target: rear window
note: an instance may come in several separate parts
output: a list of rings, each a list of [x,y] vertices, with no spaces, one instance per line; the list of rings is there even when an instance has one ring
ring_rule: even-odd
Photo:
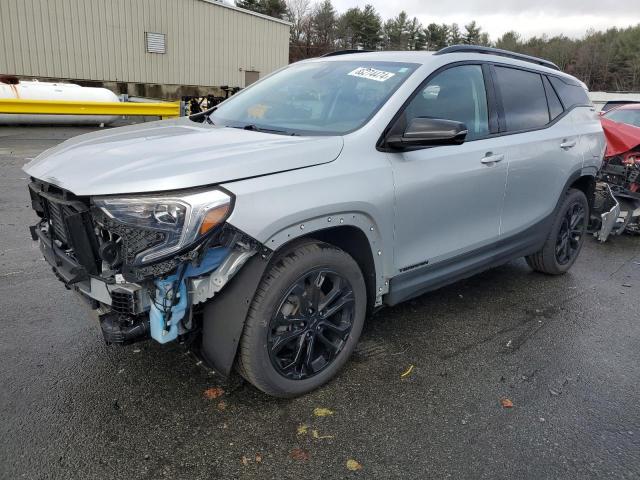
[[[558,77],[550,76],[549,79],[554,88],[558,94],[564,106],[567,110],[576,105],[592,105],[589,99],[586,90],[580,86],[567,83]]]
[[[557,94],[551,85],[547,77],[543,77],[543,81],[546,93],[547,93],[547,103],[548,101],[550,119],[553,120],[563,113],[563,107],[561,103]]]
[[[616,122],[623,123],[635,126],[640,128],[640,108],[638,109],[621,109],[611,110],[604,115],[604,117],[611,120]]]
[[[549,123],[549,112],[541,75],[533,72],[503,67],[495,67],[497,83],[502,100],[506,123],[506,130],[511,131],[518,131],[539,128]]]

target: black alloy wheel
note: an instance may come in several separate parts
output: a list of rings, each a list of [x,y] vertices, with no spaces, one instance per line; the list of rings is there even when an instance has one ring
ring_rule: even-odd
[[[557,236],[555,249],[556,259],[559,265],[565,265],[572,261],[580,250],[582,236],[584,235],[586,224],[586,211],[584,207],[581,203],[575,203],[566,211],[562,220],[561,226]]]
[[[538,251],[525,257],[528,264],[533,270],[550,275],[558,275],[566,273],[576,261],[586,238],[586,230],[589,219],[589,203],[584,192],[577,189],[571,188],[561,198],[557,207],[556,213],[544,243]]]
[[[302,380],[317,375],[330,365],[343,349],[352,329],[355,311],[355,299],[353,289],[348,280],[336,272],[326,268],[316,268],[307,272],[297,279],[282,298],[276,311],[270,321],[268,335],[269,356],[274,367],[279,374],[291,380]]]

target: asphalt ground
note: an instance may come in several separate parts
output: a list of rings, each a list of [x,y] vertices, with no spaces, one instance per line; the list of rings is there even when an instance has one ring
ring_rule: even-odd
[[[357,351],[338,377],[320,390],[292,401],[268,398],[237,378],[225,381],[200,366],[178,345],[161,346],[150,341],[122,348],[104,346],[98,325],[83,302],[56,280],[26,230],[37,219],[30,209],[23,166],[27,158],[67,138],[90,130],[80,128],[0,128],[0,479],[184,478],[189,479],[264,478],[293,479],[373,478],[452,479],[640,479],[640,238],[620,236],[602,245],[589,238],[574,268],[564,277],[549,277],[531,272],[521,259],[401,305],[381,311],[368,320]]]

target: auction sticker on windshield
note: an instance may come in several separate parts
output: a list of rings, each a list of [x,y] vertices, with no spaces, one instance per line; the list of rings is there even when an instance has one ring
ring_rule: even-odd
[[[347,74],[353,76],[383,82],[387,80],[395,75],[395,73],[364,67],[360,67]]]

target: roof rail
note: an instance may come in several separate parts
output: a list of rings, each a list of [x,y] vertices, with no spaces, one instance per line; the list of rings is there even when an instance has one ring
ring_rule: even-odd
[[[350,49],[346,49],[344,50],[340,50],[331,52],[321,55],[321,57],[326,57],[342,55],[348,54],[359,53],[367,53],[373,51],[371,50],[366,50]]]
[[[506,57],[537,64],[557,70],[561,69],[554,63],[550,61],[536,57],[491,47],[472,45],[453,45],[441,49],[436,52],[435,55],[439,55],[453,53],[474,53],[494,55]]]

